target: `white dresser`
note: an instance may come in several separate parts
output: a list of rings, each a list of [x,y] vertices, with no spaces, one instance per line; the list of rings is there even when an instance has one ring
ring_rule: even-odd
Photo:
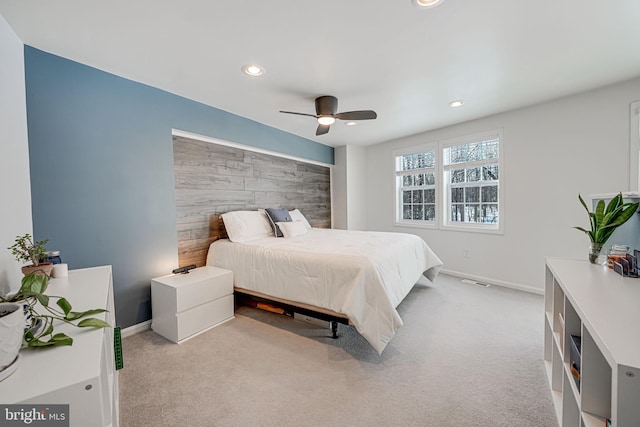
[[[233,284],[233,272],[219,268],[206,266],[192,270],[185,274],[174,274],[153,279],[151,284],[152,298],[152,329],[157,333],[174,342],[179,343],[229,320],[234,317]]]
[[[640,297],[640,279],[622,277],[605,267],[578,260],[546,259],[545,291],[544,358],[553,400],[560,427],[604,427],[609,418],[613,427],[640,427]],[[581,352],[571,351],[571,342],[576,343],[578,336],[581,342]]]
[[[11,376],[0,382],[0,402],[7,404],[69,404],[70,427],[101,426],[118,426],[118,373],[115,368],[114,357],[114,328],[93,329],[89,328],[78,328],[62,323],[55,323],[55,332],[63,332],[73,338],[73,345],[39,349],[23,348],[20,352],[19,366]],[[51,279],[46,294],[66,297],[76,311],[103,308],[109,312],[91,316],[115,325],[115,313],[113,295],[111,265],[70,271],[68,277]]]

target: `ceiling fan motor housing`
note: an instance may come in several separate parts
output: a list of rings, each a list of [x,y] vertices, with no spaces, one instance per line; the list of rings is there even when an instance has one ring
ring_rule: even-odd
[[[332,96],[322,96],[315,99],[315,104],[316,112],[318,116],[333,116],[337,111],[338,105],[338,101],[336,97]]]

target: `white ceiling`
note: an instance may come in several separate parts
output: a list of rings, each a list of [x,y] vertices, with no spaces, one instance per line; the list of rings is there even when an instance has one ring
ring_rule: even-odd
[[[482,0],[447,0],[433,9],[418,9],[408,0],[333,0],[313,1],[291,0],[123,0],[101,1],[73,0],[0,0],[0,12],[25,44],[240,115],[330,146],[373,144],[528,105],[635,77],[640,75],[640,0]],[[374,109],[379,119],[349,127],[338,121],[327,135],[315,137],[316,122],[313,118],[282,114],[278,110],[314,113],[314,97],[331,94],[339,98],[339,111]],[[265,75],[253,79],[241,73],[241,66],[255,62],[266,68]],[[465,106],[451,109],[448,102],[463,98]]]

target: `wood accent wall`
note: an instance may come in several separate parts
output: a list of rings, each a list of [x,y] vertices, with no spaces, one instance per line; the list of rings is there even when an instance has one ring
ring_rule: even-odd
[[[300,209],[313,227],[331,228],[330,168],[199,140],[174,136],[173,142],[175,187],[179,260],[179,266],[194,264],[201,266],[205,265],[207,252],[210,244],[220,238],[219,215],[226,212],[241,210],[255,210],[259,208],[272,208]]]

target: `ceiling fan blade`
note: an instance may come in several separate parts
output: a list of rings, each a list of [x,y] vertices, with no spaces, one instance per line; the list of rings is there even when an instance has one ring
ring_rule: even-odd
[[[333,116],[337,119],[344,120],[365,120],[376,119],[377,115],[375,111],[369,110],[363,110],[359,111],[354,111],[338,113]]]
[[[329,133],[330,125],[319,125],[316,131],[316,136],[317,136]]]
[[[317,116],[312,114],[302,113],[297,112],[283,111],[279,111],[282,113],[298,115],[314,117],[315,118],[317,118]]]

